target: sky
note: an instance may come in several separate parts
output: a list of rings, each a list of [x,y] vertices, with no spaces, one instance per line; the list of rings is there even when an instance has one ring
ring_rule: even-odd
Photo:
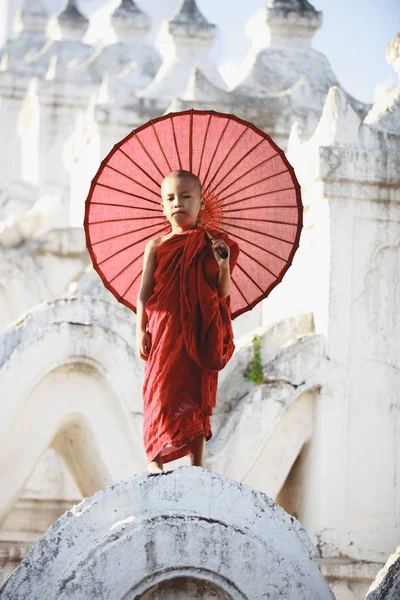
[[[350,93],[358,99],[365,102],[373,102],[375,85],[391,81],[394,86],[398,84],[399,76],[386,61],[385,54],[387,45],[400,30],[400,0],[315,0],[312,4],[318,10],[323,11],[323,24],[313,38],[313,47],[326,55],[341,85]],[[225,0],[197,0],[205,15],[220,26],[224,49],[224,60],[232,60],[240,63],[250,46],[250,42],[246,37],[242,23],[248,20],[249,16],[267,3],[260,0],[231,0],[230,5],[235,7],[232,17],[232,24],[226,23],[226,5]]]
[[[400,0],[314,0],[313,7],[323,12],[323,25],[313,38],[313,47],[326,55],[340,84],[357,99],[366,102],[373,102],[383,90],[399,84],[399,75],[387,64],[385,56],[386,47],[400,29]],[[211,56],[219,66],[224,77],[231,83],[233,74],[237,72],[251,45],[245,31],[245,24],[254,13],[266,5],[266,0],[197,0],[199,8],[210,21],[218,25],[218,33]],[[151,34],[154,38],[162,18],[171,15],[180,4],[181,0],[137,0],[137,4],[151,15],[156,23]],[[91,15],[95,9],[102,5],[115,5],[120,0],[78,0],[78,6],[82,12]],[[42,0],[51,13],[63,6],[63,0]],[[8,19],[9,23],[22,0],[9,0]],[[6,0],[0,0],[1,7]]]

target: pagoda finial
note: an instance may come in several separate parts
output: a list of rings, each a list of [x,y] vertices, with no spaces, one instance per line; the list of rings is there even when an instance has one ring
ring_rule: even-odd
[[[21,33],[31,35],[44,35],[49,16],[41,0],[24,0],[21,8],[17,13],[15,24],[16,33]]]
[[[61,32],[62,38],[73,40],[81,40],[86,31],[90,21],[80,12],[77,6],[77,0],[67,0],[65,7],[57,14],[56,19]]]
[[[195,0],[181,0],[178,11],[166,22],[172,43],[173,51],[166,53],[164,61],[155,78],[147,87],[138,92],[139,97],[145,98],[170,100],[183,94],[187,88],[193,67],[199,69],[214,85],[224,88],[224,83],[221,76],[216,67],[210,59],[209,51],[216,34],[216,25],[210,23],[199,10]]]
[[[174,36],[194,37],[208,39],[214,39],[216,32],[216,25],[209,22],[200,11],[195,0],[182,0],[181,5],[177,12],[169,21],[169,33]]]
[[[267,9],[274,9],[289,12],[306,13],[310,13],[317,14],[318,12],[312,5],[308,0],[268,0],[267,5]]]
[[[119,39],[128,39],[137,38],[138,36],[145,36],[148,32],[151,25],[151,18],[137,6],[134,0],[121,0],[120,4],[114,11],[111,16],[111,21]]]
[[[322,23],[322,12],[316,10],[308,0],[268,0],[266,8],[266,23],[270,32],[270,45],[278,47],[281,46],[291,46],[301,44],[310,45],[313,36],[316,30],[320,28]]]

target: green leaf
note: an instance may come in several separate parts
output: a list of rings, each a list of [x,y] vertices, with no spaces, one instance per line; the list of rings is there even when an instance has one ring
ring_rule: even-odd
[[[264,380],[263,373],[263,369],[261,359],[261,345],[262,347],[261,337],[258,335],[253,335],[253,359],[250,372],[247,377],[248,380],[253,382],[257,384],[262,384]]]

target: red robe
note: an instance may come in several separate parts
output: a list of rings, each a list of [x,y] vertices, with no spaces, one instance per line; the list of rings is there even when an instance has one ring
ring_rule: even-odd
[[[148,462],[152,461],[160,452],[164,463],[177,459],[189,453],[189,445],[195,437],[204,434],[207,441],[212,437],[210,419],[216,400],[218,373],[226,364],[232,355],[234,348],[229,298],[219,298],[217,284],[219,268],[203,229],[198,228],[170,237],[157,247],[157,264],[154,275],[154,292],[145,305],[152,343],[149,357],[146,363],[143,390],[143,408],[144,412],[143,435],[144,445]],[[230,262],[231,272],[237,260],[239,249],[237,244],[224,234],[212,232],[214,236],[227,242],[231,251]]]

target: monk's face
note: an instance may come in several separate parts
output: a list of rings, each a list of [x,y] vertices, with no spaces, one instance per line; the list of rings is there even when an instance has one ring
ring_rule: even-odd
[[[172,173],[163,180],[161,191],[163,213],[171,224],[173,228],[184,228],[193,227],[196,223],[199,212],[204,206],[201,193],[201,187],[196,178],[178,174]]]

